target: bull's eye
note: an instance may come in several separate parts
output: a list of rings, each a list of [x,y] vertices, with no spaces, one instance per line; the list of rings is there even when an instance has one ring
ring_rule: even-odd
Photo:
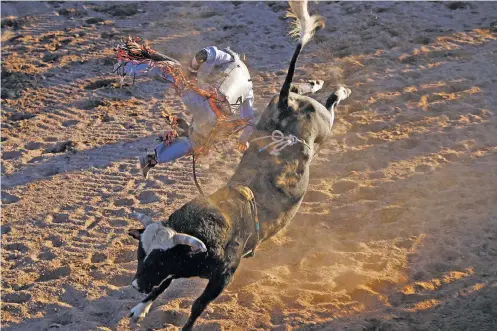
[[[310,84],[312,87],[316,84],[312,81],[311,80]]]

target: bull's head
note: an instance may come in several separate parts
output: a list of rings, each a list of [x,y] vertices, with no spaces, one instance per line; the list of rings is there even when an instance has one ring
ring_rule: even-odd
[[[185,245],[191,247],[193,252],[206,252],[207,248],[203,242],[197,238],[186,234],[178,233],[174,230],[165,226],[161,223],[156,223],[149,217],[140,213],[133,213],[129,216],[138,220],[144,225],[145,229],[129,229],[128,234],[139,241],[137,253],[138,263],[137,271],[132,282],[132,286],[139,291],[143,293],[150,293],[154,287],[159,285],[166,277],[170,276],[165,265],[167,261],[163,261],[159,258],[163,252],[178,245]]]

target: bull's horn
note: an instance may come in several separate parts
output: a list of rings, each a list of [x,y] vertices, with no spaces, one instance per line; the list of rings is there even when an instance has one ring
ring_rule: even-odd
[[[146,227],[150,224],[154,223],[153,222],[152,218],[144,214],[136,212],[130,214],[130,217],[135,219],[139,221]]]
[[[207,250],[206,246],[205,245],[202,241],[197,238],[193,236],[181,233],[176,233],[173,239],[174,241],[174,245],[179,245],[177,244],[186,245],[192,247],[193,251],[197,251],[206,252]]]

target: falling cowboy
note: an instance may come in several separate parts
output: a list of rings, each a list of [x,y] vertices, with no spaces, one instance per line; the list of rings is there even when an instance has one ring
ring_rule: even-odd
[[[116,47],[118,62],[115,69],[121,76],[151,76],[162,82],[173,86],[192,115],[192,122],[189,126],[183,119],[172,117],[167,118],[172,129],[155,148],[154,153],[138,157],[143,176],[147,178],[149,170],[159,163],[169,162],[191,153],[198,155],[207,153],[210,147],[216,140],[242,130],[238,145],[239,151],[245,151],[248,147],[248,140],[251,135],[254,115],[253,105],[254,99],[250,75],[247,68],[238,55],[229,49],[221,50],[214,46],[204,48],[195,55],[186,74],[182,70],[181,64],[176,60],[152,50],[147,44],[139,44],[139,39],[130,37]],[[240,119],[232,119],[238,109]],[[178,134],[177,128],[182,130],[182,134]]]

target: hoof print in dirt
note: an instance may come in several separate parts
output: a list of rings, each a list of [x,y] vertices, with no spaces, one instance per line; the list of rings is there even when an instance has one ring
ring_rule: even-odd
[[[10,42],[22,42],[22,38],[25,37],[21,34],[20,34],[18,35],[17,35],[13,37],[8,40]]]
[[[55,62],[59,57],[59,55],[55,53],[46,52],[42,59],[42,61],[50,63],[51,62]]]
[[[1,200],[2,204],[10,204],[18,202],[20,200],[19,197],[16,196],[8,193],[6,192],[2,192],[1,195]],[[2,233],[3,235],[3,232]]]
[[[85,90],[95,90],[101,88],[112,87],[113,85],[118,83],[118,80],[116,79],[102,79],[90,83],[85,86]]]
[[[8,160],[15,159],[21,156],[22,154],[22,152],[20,151],[10,151],[8,152],[4,152],[2,153],[2,157],[4,160]]]
[[[41,37],[40,37],[39,41],[45,43],[49,43],[54,41],[57,37],[57,35],[53,33],[52,34],[48,34]]]
[[[76,145],[74,142],[70,141],[64,141],[62,142],[58,142],[48,147],[45,151],[47,153],[51,153],[53,154],[58,153],[62,153],[67,151],[72,152],[76,152]]]
[[[32,295],[29,293],[25,293],[21,292],[19,293],[8,293],[3,296],[3,301],[9,303],[20,304],[25,303],[32,299]]]
[[[465,8],[469,7],[469,4],[465,2],[448,2],[447,4],[446,2],[446,7],[452,10],[463,9],[467,9]]]
[[[104,66],[108,66],[112,68],[112,67],[115,63],[116,62],[114,58],[109,56],[110,57],[104,57],[98,60],[99,64],[103,65]],[[103,37],[104,39],[103,35],[102,33],[102,39]]]
[[[23,19],[12,16],[11,16],[1,20],[1,28],[12,28],[15,30],[19,29],[24,25],[24,21]]]
[[[83,17],[88,15],[88,13],[87,12],[83,10],[79,10],[75,8],[64,8],[58,11],[59,15],[62,15],[68,17]]]
[[[54,214],[52,217],[52,222],[55,223],[64,223],[68,221],[69,219],[69,215],[67,214],[62,213],[58,214]]]
[[[140,203],[145,204],[152,203],[160,201],[160,197],[158,196],[156,192],[150,191],[143,191],[137,197],[140,202]]]
[[[90,110],[96,108],[100,106],[108,106],[109,104],[109,102],[104,100],[94,99],[90,99],[86,101],[81,105],[81,108],[85,110]]]
[[[266,4],[270,7],[273,12],[286,11],[288,7],[287,3],[285,2],[275,2],[271,1],[273,2],[267,2]]]
[[[44,271],[39,277],[37,281],[40,282],[45,282],[55,280],[69,276],[71,272],[71,268],[68,266],[64,266],[53,270]]]
[[[110,39],[116,36],[118,33],[114,31],[105,31],[101,33],[101,38],[108,39]]]
[[[77,125],[80,122],[77,120],[69,120],[62,122],[62,126],[65,127],[69,127]]]
[[[35,75],[29,74],[22,72],[12,72],[2,67],[1,78],[1,99],[16,99],[22,96],[24,91],[28,88],[32,88],[36,87],[39,78]]]
[[[497,21],[493,22],[490,25],[490,31],[494,33],[497,33]]]
[[[138,13],[138,4],[136,3],[130,3],[128,4],[119,4],[113,5],[109,7],[97,7],[96,6],[95,11],[107,13],[108,14],[115,17],[123,17],[132,16]]]
[[[7,234],[10,233],[11,229],[11,227],[6,225],[1,225],[0,228],[0,235],[2,236]]]
[[[90,17],[92,18],[88,18],[85,22],[88,24],[97,24],[105,21],[104,20],[104,19],[100,17]]]

